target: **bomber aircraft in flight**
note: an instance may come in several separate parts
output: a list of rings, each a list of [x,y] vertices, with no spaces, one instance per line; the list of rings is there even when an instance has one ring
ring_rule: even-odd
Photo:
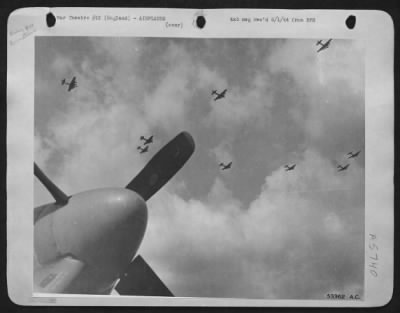
[[[153,135],[148,138],[143,137],[145,136],[140,136],[140,140],[143,140],[143,144],[146,145],[147,145],[153,142]]]
[[[61,85],[68,85],[68,91],[70,91],[75,88],[77,87],[76,79],[75,75],[69,83],[67,83],[65,78],[61,81]]]
[[[358,151],[354,153],[352,152],[347,153],[348,157],[348,159],[357,157],[361,151],[361,150]]]
[[[222,161],[219,165],[222,171],[223,170],[230,169],[232,164],[232,161],[227,164],[224,164]]]
[[[322,40],[320,40],[316,43],[317,47],[318,45],[322,46],[317,50],[317,53],[323,50],[328,48],[332,40],[333,39],[330,39],[328,40],[324,43],[322,43]]]
[[[338,170],[338,172],[347,170],[347,169],[349,166],[349,164],[348,164],[344,166],[340,165],[337,166]]]
[[[214,101],[218,100],[219,99],[224,98],[226,93],[227,89],[224,90],[220,93],[217,92],[217,90],[213,90],[212,93],[212,95],[216,95],[216,98],[215,96]]]
[[[137,149],[138,150],[140,151],[140,155],[141,154],[148,152],[149,145],[148,147],[148,145],[144,147],[138,146]]]
[[[62,191],[34,164],[34,174],[55,199],[54,203],[47,204],[34,208],[34,293],[105,294],[116,293],[127,295],[174,296],[171,292],[138,253],[147,225],[148,213],[146,203],[160,188],[170,180],[192,155],[195,145],[192,136],[186,132],[181,132],[158,152],[125,188],[107,188],[85,191],[69,196]]]
[[[285,165],[285,170],[288,171],[294,170],[296,166],[296,164],[294,164],[290,166],[289,165]]]

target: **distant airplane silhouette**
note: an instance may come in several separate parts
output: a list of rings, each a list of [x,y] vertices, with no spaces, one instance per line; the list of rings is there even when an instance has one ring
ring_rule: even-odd
[[[361,150],[358,151],[354,153],[352,152],[347,153],[348,157],[348,159],[354,158],[358,156],[361,151]]]
[[[140,137],[140,140],[142,140],[145,142],[142,144],[147,145],[153,142],[153,135],[148,138],[146,138],[143,136]]]
[[[224,90],[220,93],[217,92],[217,90],[213,90],[212,93],[212,95],[216,95],[216,98],[215,96],[214,101],[218,100],[219,99],[224,98],[226,93],[227,89]]]
[[[296,166],[296,164],[294,164],[290,166],[289,165],[285,165],[285,170],[288,171],[294,170]]]
[[[75,75],[69,83],[67,83],[65,78],[61,80],[61,85],[68,85],[68,91],[70,91],[75,88],[77,87],[76,79]]]
[[[318,49],[317,53],[323,50],[328,48],[332,39],[327,40],[325,43],[322,43],[322,40],[320,40],[316,43],[317,47],[318,45],[322,46]]]
[[[230,169],[232,164],[232,161],[227,164],[225,164],[221,162],[219,165],[222,171],[223,170]]]
[[[140,151],[141,155],[143,153],[149,152],[148,151],[149,146],[147,145],[144,147],[139,146],[136,148]]]
[[[348,164],[344,166],[340,165],[337,166],[338,170],[338,172],[343,171],[345,171],[349,166],[349,164]]]

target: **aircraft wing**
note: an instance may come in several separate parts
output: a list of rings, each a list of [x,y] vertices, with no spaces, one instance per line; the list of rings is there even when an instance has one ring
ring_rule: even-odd
[[[34,292],[45,293],[63,293],[71,285],[75,278],[77,278],[83,269],[85,265],[84,263],[69,256],[67,256],[49,264],[41,265],[36,261],[34,267]]]
[[[76,77],[74,76],[69,85],[68,91],[70,91],[76,87],[77,86],[76,81]]]
[[[139,254],[130,264],[127,270],[124,275],[122,275],[120,280],[115,289],[121,295],[129,295],[152,296],[157,296],[172,297],[174,296],[170,290],[166,286],[152,269]]]

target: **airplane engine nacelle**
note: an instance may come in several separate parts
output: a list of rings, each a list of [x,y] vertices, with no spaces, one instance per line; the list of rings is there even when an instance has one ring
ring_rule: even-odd
[[[131,261],[135,255],[142,241],[147,225],[147,206],[142,197],[133,191],[120,188],[107,188],[83,192],[75,195],[70,198],[67,205],[44,217],[35,224],[35,250],[37,259],[41,263],[49,262],[56,256],[71,255],[82,261],[105,278],[117,277]]]

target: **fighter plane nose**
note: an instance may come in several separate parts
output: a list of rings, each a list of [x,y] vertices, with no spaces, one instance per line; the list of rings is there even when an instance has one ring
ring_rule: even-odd
[[[114,275],[130,262],[138,250],[144,235],[147,223],[147,207],[145,201],[136,193],[127,189],[104,189],[86,192],[73,196],[66,207],[55,212],[53,220],[55,240],[59,251],[65,254],[71,254],[82,260],[89,265],[110,272],[110,275]]]

